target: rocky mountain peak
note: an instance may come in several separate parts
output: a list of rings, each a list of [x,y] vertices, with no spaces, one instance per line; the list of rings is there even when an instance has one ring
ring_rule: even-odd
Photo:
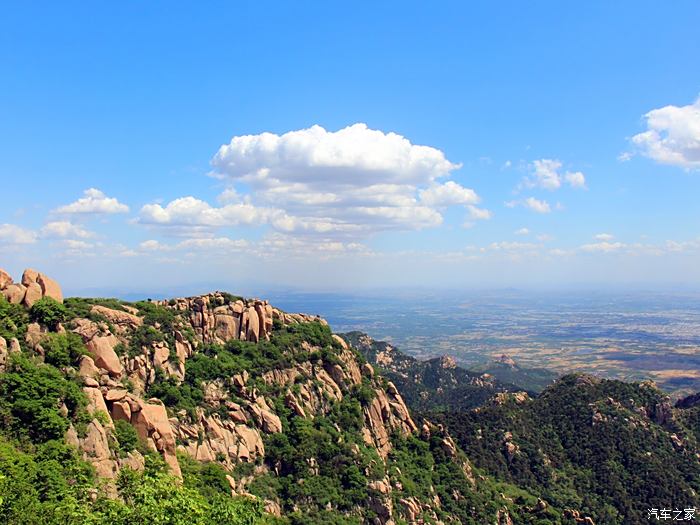
[[[32,306],[35,302],[44,297],[49,297],[59,302],[63,302],[63,296],[61,288],[58,283],[44,274],[31,269],[24,270],[20,282],[14,282],[11,276],[0,268],[0,292],[10,304],[22,304],[28,308]]]

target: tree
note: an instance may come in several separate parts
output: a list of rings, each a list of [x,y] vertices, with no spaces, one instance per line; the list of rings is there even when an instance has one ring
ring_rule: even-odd
[[[44,297],[34,303],[30,310],[30,318],[34,321],[44,325],[53,330],[57,328],[59,324],[67,320],[68,316],[68,312],[65,306],[54,299],[50,297]]]

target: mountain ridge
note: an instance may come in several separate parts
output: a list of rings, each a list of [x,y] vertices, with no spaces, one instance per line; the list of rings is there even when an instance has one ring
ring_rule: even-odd
[[[636,504],[677,503],[673,490],[693,501],[696,488],[698,404],[692,399],[678,409],[648,386],[611,382],[604,389],[595,378],[567,375],[537,397],[460,368],[450,358],[438,358],[423,364],[384,343],[338,336],[321,317],[285,312],[260,299],[248,299],[223,292],[159,301],[126,302],[113,299],[63,298],[59,284],[39,272],[27,270],[18,284],[0,270],[0,495],[0,517],[9,523],[121,523],[346,524],[544,524],[603,523],[624,518],[642,524],[638,511],[626,506],[617,508],[592,488],[580,488],[583,497],[574,497],[567,485],[543,483],[538,472],[556,479],[581,465],[559,451],[570,425],[601,441],[589,466],[597,472],[626,448],[608,438],[618,435],[635,435],[637,449],[650,453],[658,476],[660,459],[670,460],[680,474],[659,485],[660,491],[619,492]],[[637,463],[619,466],[625,476],[640,475]],[[654,430],[648,439],[632,427]],[[612,425],[614,432],[598,432],[602,425]],[[552,468],[541,462],[545,448]],[[647,401],[629,405],[625,397]]]

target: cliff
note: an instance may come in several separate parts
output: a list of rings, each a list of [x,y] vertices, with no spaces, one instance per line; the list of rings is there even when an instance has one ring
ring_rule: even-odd
[[[67,383],[78,386],[83,400],[74,407],[59,395],[59,411],[65,422],[64,439],[93,467],[106,495],[116,498],[124,469],[144,471],[149,454],[159,454],[173,476],[183,479],[183,465],[192,471],[191,462],[217,465],[225,472],[229,490],[235,495],[257,495],[273,516],[303,516],[320,522],[332,514],[380,524],[452,520],[449,508],[470,496],[474,481],[469,462],[443,430],[425,421],[419,429],[396,386],[382,376],[318,317],[284,312],[261,300],[244,298],[221,292],[162,301],[128,303],[111,299],[63,299],[57,284],[41,274],[28,270],[17,285],[4,273],[0,290],[13,310],[0,334],[0,372],[26,375],[29,365],[14,354],[25,356],[40,367],[58,369]],[[409,491],[420,472],[403,472],[395,456],[400,457],[404,469],[415,470],[413,442],[421,442],[434,463],[432,448],[455,467],[463,488],[452,491],[448,505],[443,504],[434,483]],[[11,414],[18,408],[11,403],[7,408]],[[18,395],[7,387],[8,398]],[[43,427],[35,432],[44,440]]]

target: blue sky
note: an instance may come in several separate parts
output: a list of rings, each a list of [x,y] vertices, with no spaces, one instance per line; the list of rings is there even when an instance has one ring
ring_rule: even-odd
[[[700,5],[696,2],[430,2],[256,2],[198,4],[170,2],[104,4],[36,3],[3,7],[0,21],[0,173],[3,201],[0,211],[0,266],[17,275],[28,265],[55,275],[75,294],[105,286],[131,291],[207,286],[249,289],[256,286],[338,290],[382,287],[700,285],[700,66]]]

